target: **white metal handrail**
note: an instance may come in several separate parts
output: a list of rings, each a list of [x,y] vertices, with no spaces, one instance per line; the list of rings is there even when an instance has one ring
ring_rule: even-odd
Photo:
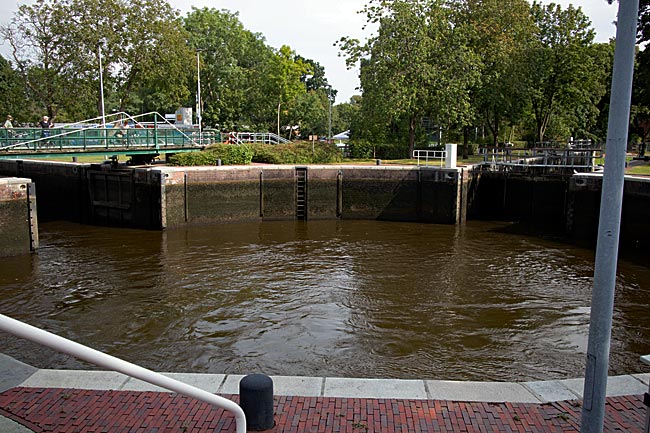
[[[433,150],[413,150],[413,157],[417,159],[417,165],[420,165],[420,159],[423,158],[425,162],[425,165],[428,165],[429,159],[435,160],[439,160],[440,166],[442,167],[447,155],[447,151]]]
[[[646,406],[646,419],[645,426],[643,432],[644,433],[650,433],[650,406]],[[650,367],[650,355],[644,355],[646,356],[641,356],[640,359],[643,363],[649,365]],[[648,395],[650,395],[650,388],[649,386]]]
[[[193,398],[229,411],[233,412],[236,422],[236,433],[246,433],[246,419],[242,408],[232,401],[144,368],[56,335],[0,314],[0,330],[51,348],[60,352],[68,354],[101,367],[118,372]]]

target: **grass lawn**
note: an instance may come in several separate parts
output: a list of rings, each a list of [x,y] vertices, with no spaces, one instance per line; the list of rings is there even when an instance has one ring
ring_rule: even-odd
[[[626,170],[626,174],[639,175],[645,175],[650,176],[650,163],[647,162],[642,165],[639,165],[631,167],[627,169]]]

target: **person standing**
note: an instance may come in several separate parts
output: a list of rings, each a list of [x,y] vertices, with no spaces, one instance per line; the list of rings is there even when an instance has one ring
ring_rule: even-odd
[[[53,127],[53,123],[51,123],[48,116],[43,116],[42,120],[39,122],[39,126],[42,128],[42,132],[41,136],[44,138],[50,136],[50,132],[49,129]]]
[[[9,144],[9,140],[12,136],[13,134],[13,126],[12,122],[13,118],[11,115],[7,115],[7,117],[3,127],[5,130],[4,138],[6,139],[7,143],[8,144]]]
[[[7,115],[7,117],[3,127],[8,130],[7,132],[9,133],[10,131],[9,130],[13,129],[13,125],[12,122],[13,118],[11,115]]]

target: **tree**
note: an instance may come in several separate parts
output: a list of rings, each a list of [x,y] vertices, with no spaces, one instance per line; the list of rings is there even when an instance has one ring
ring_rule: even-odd
[[[0,94],[3,95],[0,99],[0,115],[0,119],[4,119],[4,115],[11,114],[14,118],[16,123],[21,122],[25,122],[33,119],[36,114],[33,111],[26,96],[25,90],[17,73],[12,67],[10,62],[0,55]]]
[[[524,112],[526,97],[526,89],[522,65],[523,53],[531,41],[534,29],[528,2],[524,0],[465,0],[456,5],[460,15],[459,20],[463,23],[470,38],[470,45],[480,60],[480,68],[481,78],[472,89],[472,103],[477,119],[487,125],[493,137],[493,145],[497,146],[501,126],[506,120],[514,124],[519,121]],[[463,135],[467,139],[467,132]]]
[[[639,44],[644,44],[644,48],[637,51],[636,58],[636,69],[634,75],[634,81],[632,97],[632,124],[633,130],[644,143],[650,140],[650,50],[647,45],[650,40],[650,0],[640,0],[637,40]]]
[[[261,80],[273,59],[274,53],[265,43],[262,36],[246,30],[236,14],[228,11],[208,8],[197,9],[193,8],[184,21],[185,28],[188,33],[190,46],[200,52],[203,117],[207,124],[230,130],[234,130],[252,123],[256,126],[260,123],[259,114],[265,115],[264,126],[268,128],[268,112],[273,112],[272,105],[265,104],[260,98],[263,93]],[[196,80],[193,85],[196,89]]]
[[[530,10],[537,28],[534,41],[526,53],[529,99],[536,126],[536,141],[543,141],[548,127],[553,119],[557,121],[566,121],[565,127],[570,130],[581,124],[583,126],[595,121],[597,114],[596,105],[606,90],[603,84],[605,80],[602,70],[596,69],[592,46],[594,33],[589,20],[579,8],[574,8],[571,4],[565,11],[558,5],[552,3],[546,6],[534,2]]]
[[[84,103],[87,95],[86,91],[71,92],[69,88],[84,85],[84,81],[76,79],[74,74],[76,53],[71,50],[71,45],[67,39],[65,11],[50,0],[37,0],[34,5],[21,5],[9,25],[0,27],[0,33],[11,49],[11,54],[17,70],[24,82],[30,95],[52,119],[57,117],[60,107],[69,107]]]
[[[353,39],[343,38],[340,42],[341,49],[348,54],[348,63],[361,62],[360,80],[363,91],[363,118],[377,128],[388,125],[397,130],[402,120],[407,123],[409,156],[413,153],[418,128],[424,117],[434,118],[437,123],[446,127],[469,115],[469,88],[477,78],[477,61],[468,47],[466,37],[452,22],[451,10],[445,2],[440,0],[424,1],[410,1],[402,0],[382,1],[376,0],[370,2],[365,11],[370,21],[379,23],[378,34],[363,45]]]
[[[2,35],[11,47],[13,60],[32,97],[54,118],[61,114],[67,118],[86,117],[97,112],[91,107],[99,105],[99,73],[98,69],[99,45],[103,55],[103,71],[107,100],[115,100],[117,109],[124,107],[133,93],[144,87],[152,92],[145,96],[162,108],[179,104],[186,96],[187,88],[185,84],[187,66],[191,61],[191,54],[186,47],[185,38],[177,13],[163,0],[37,0],[35,5],[21,5],[9,25],[0,28]]]
[[[247,31],[240,21],[237,14],[228,11],[205,8],[199,9],[194,8],[185,19],[185,28],[188,33],[190,46],[196,50],[200,50],[201,64],[201,80],[204,117],[208,123],[226,129],[262,129],[271,131],[277,128],[277,115],[279,110],[283,126],[292,120],[288,115],[298,96],[304,94],[306,90],[304,79],[306,74],[311,71],[310,64],[288,47],[284,46],[277,50],[267,46],[262,35]]]

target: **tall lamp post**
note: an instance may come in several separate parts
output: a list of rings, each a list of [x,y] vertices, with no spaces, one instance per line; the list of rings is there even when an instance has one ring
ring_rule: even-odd
[[[278,103],[277,114],[277,133],[278,139],[279,141],[280,133],[280,114],[281,102]]]
[[[103,73],[102,58],[102,54],[101,47],[103,43],[103,40],[99,40],[97,44],[98,55],[99,65],[100,90],[100,113],[102,121],[102,128],[105,128],[105,117],[104,96]]]
[[[200,70],[200,55],[201,49],[196,49],[197,59],[197,104],[196,109],[197,115],[197,119],[199,131],[199,144],[202,144],[202,124],[201,101],[201,93]]]
[[[331,142],[332,136],[332,86],[328,84],[328,92],[329,108],[328,129],[328,142]]]

